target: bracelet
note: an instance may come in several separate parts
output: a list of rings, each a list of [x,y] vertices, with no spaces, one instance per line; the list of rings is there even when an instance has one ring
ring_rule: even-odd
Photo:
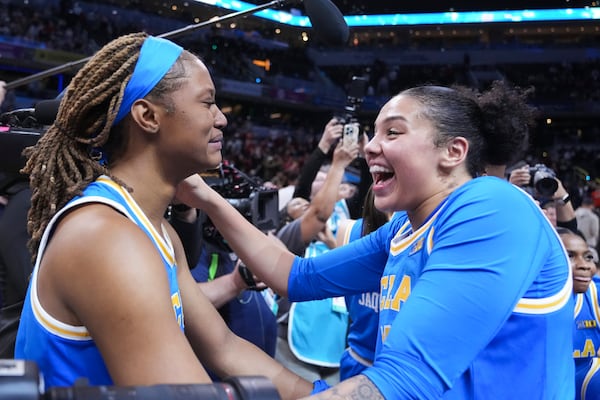
[[[568,203],[571,199],[570,200],[570,196],[567,192],[562,198],[557,200],[557,203],[561,205],[564,205]]]

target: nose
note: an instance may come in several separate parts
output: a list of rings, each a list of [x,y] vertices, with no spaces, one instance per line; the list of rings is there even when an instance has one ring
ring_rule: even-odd
[[[373,138],[368,141],[364,148],[365,155],[368,157],[370,155],[376,155],[379,148],[377,141],[377,135],[374,135]]]
[[[216,110],[214,121],[214,126],[217,128],[222,129],[226,127],[228,123],[227,119],[226,117],[218,106],[214,105],[214,106]]]
[[[580,256],[578,256],[573,260],[572,264],[575,269],[584,270],[590,270],[593,268],[592,267],[591,263],[584,258]]]

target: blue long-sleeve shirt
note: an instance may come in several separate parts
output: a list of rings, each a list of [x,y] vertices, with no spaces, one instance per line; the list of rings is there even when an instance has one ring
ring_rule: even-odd
[[[400,213],[376,232],[317,258],[295,260],[289,280],[289,298],[294,301],[365,292],[380,287],[380,313],[378,339],[374,365],[363,372],[388,399],[474,399],[485,398],[568,399],[574,397],[574,369],[572,357],[573,324],[572,279],[567,256],[556,232],[536,204],[525,192],[497,178],[484,177],[472,180],[454,191],[429,217],[422,226],[413,229],[405,214]]]

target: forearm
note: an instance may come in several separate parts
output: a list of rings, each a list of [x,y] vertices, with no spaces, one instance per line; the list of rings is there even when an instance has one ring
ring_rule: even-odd
[[[312,399],[338,399],[342,400],[343,399],[353,400],[358,398],[366,400],[373,400],[384,399],[384,398],[375,385],[364,375],[359,375],[343,381],[327,390],[310,397]]]
[[[344,165],[340,163],[333,163],[324,182],[323,186],[311,201],[311,205],[315,205],[317,218],[322,221],[326,221],[332,214],[335,204],[339,197],[339,186],[342,181],[345,169]]]
[[[250,343],[232,334],[227,344],[224,346],[227,350],[219,356],[227,369],[227,373],[219,373],[223,376],[238,376],[259,375],[267,377],[276,387],[282,399],[296,399],[310,395],[313,387],[312,382],[307,381],[288,370],[272,358]]]
[[[321,166],[327,158],[327,153],[322,151],[320,148],[316,148],[307,158],[301,170],[296,187],[294,192],[293,197],[301,197],[310,200],[311,185]]]
[[[558,222],[566,222],[571,221],[576,219],[575,213],[572,205],[570,201],[563,204],[560,200],[556,202],[556,214]]]
[[[242,287],[238,287],[231,273],[217,278],[212,281],[197,283],[204,294],[216,308],[219,308],[240,294],[245,289]]]
[[[228,244],[240,258],[244,260],[249,269],[274,290],[282,295],[287,294],[287,280],[294,256],[283,246],[267,236],[248,221],[230,204],[221,196],[205,184],[194,186],[186,203],[197,208],[204,210],[218,230],[226,240]]]

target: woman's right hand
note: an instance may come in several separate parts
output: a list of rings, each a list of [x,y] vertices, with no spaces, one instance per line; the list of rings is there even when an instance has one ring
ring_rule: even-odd
[[[183,203],[193,208],[203,209],[204,204],[209,201],[211,195],[216,193],[204,180],[200,174],[193,174],[178,184],[175,195],[175,203]]]

